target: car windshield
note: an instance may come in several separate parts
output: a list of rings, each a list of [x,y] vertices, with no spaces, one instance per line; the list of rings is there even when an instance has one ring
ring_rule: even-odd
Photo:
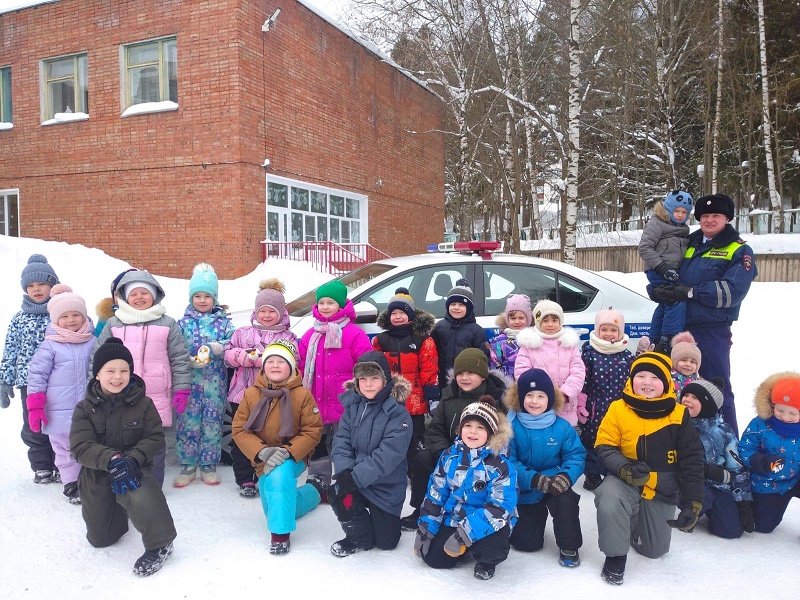
[[[353,290],[376,277],[396,268],[395,265],[383,263],[372,263],[359,268],[344,275],[337,279],[347,287],[348,292]],[[309,313],[316,300],[316,288],[293,300],[287,304],[286,308],[291,317],[302,317]]]

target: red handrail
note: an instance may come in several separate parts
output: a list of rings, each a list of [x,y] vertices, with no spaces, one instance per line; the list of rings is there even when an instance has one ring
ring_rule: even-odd
[[[315,269],[332,274],[342,274],[380,259],[389,258],[389,256],[368,243],[352,243],[340,244],[328,241],[310,242],[285,242],[261,241],[263,262],[270,258],[276,258],[301,261],[311,264]]]

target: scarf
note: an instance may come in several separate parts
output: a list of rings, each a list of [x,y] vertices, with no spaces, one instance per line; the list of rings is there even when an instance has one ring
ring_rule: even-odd
[[[156,304],[144,310],[135,309],[123,300],[119,299],[117,309],[115,315],[122,323],[128,325],[145,323],[157,320],[167,312],[162,304]]]
[[[315,319],[313,328],[314,330],[309,340],[309,344],[306,356],[302,384],[307,389],[312,389],[316,366],[316,359],[319,341],[324,337],[324,349],[338,349],[342,347],[342,329],[350,323],[350,318],[346,314],[337,319],[328,321],[320,321]]]
[[[42,315],[48,314],[47,305],[50,299],[49,295],[43,303],[38,303],[34,301],[26,294],[24,294],[21,307],[22,311],[29,314]]]
[[[623,401],[640,417],[646,419],[657,419],[667,416],[674,410],[677,403],[674,395],[666,394],[660,397],[649,399],[634,394],[632,388],[631,379],[627,379],[622,394]]]
[[[793,438],[800,437],[800,423],[786,423],[779,420],[773,414],[767,422],[770,427],[782,438]]]
[[[55,333],[46,335],[45,339],[57,342],[80,344],[86,342],[94,337],[93,330],[93,324],[90,319],[86,318],[80,328],[75,332],[63,328],[51,322],[51,326]]]
[[[534,416],[524,411],[509,410],[508,415],[509,421],[513,422],[514,419],[519,420],[520,424],[527,429],[534,430],[547,428],[555,422],[556,418],[555,410],[550,409],[539,415]]]
[[[594,330],[590,334],[589,344],[599,353],[606,355],[615,354],[625,350],[629,341],[629,336],[625,333],[622,339],[617,341],[611,342],[606,341],[596,336]]]
[[[253,408],[244,425],[243,429],[254,432],[260,432],[264,427],[269,410],[273,398],[280,398],[279,402],[280,420],[280,428],[278,434],[278,438],[282,440],[287,440],[294,437],[294,420],[290,397],[290,391],[286,386],[278,389],[273,389],[269,388],[261,390],[261,396],[258,402]]]
[[[409,337],[413,336],[413,328],[410,323],[403,325],[397,326],[393,326],[387,331],[391,337],[400,338]]]
[[[521,330],[522,329],[516,329],[506,328],[502,331],[507,337],[508,339],[512,340],[516,340],[517,337]]]

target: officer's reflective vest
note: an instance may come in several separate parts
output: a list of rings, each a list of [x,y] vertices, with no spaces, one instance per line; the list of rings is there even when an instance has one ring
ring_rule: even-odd
[[[725,246],[718,248],[710,248],[701,255],[701,258],[707,258],[725,260],[730,261],[735,253],[745,242],[741,240],[736,240]],[[691,258],[695,255],[696,248],[692,247],[688,247],[684,255],[684,258]]]

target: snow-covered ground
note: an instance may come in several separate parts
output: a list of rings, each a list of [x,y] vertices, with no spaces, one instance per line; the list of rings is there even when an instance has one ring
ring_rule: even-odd
[[[432,571],[412,554],[413,534],[405,532],[398,548],[390,552],[373,551],[342,559],[330,555],[329,546],[343,535],[330,508],[322,505],[299,521],[289,556],[275,557],[268,554],[269,536],[259,501],[238,497],[230,467],[219,467],[223,485],[208,488],[198,481],[179,491],[169,485],[178,468],[168,464],[165,492],[178,529],[175,552],[162,571],[144,580],[131,575],[132,564],[142,551],[140,536],[133,529],[110,549],[94,549],[87,543],[80,508],[67,504],[60,485],[34,486],[19,433],[21,412],[18,397],[9,409],[0,412],[0,453],[4,460],[0,489],[0,599],[140,599],[148,596],[178,598],[271,598],[278,595],[305,598],[520,598],[539,595],[551,598],[674,598],[676,593],[707,598],[760,597],[787,598],[796,596],[793,575],[800,546],[800,502],[791,502],[783,523],[772,535],[746,534],[741,540],[727,541],[709,536],[702,521],[695,534],[673,533],[671,553],[655,561],[630,553],[624,586],[613,588],[598,578],[603,558],[597,547],[597,530],[593,496],[580,487],[583,536],[582,565],[570,571],[559,566],[550,527],[544,551],[531,555],[513,551],[489,583],[475,580],[469,562],[450,572]],[[743,306],[739,322],[734,326],[733,383],[742,430],[753,416],[752,391],[766,376],[781,370],[800,370],[796,350],[800,329],[795,302],[800,295],[799,283],[755,283]],[[6,325],[20,305],[19,274],[31,253],[44,253],[62,280],[86,298],[90,309],[108,293],[109,282],[128,265],[93,249],[60,243],[0,237],[0,255],[4,284],[0,292],[0,335],[4,339]],[[297,263],[270,261],[239,280],[221,282],[221,300],[235,310],[250,309],[259,279],[278,275],[286,284],[291,299],[328,278]],[[187,300],[188,281],[156,276],[168,292],[165,302],[169,315],[180,318]],[[602,274],[640,292],[646,283],[643,275],[606,272]],[[786,235],[780,245],[796,244],[792,251],[800,251],[800,236]]]

